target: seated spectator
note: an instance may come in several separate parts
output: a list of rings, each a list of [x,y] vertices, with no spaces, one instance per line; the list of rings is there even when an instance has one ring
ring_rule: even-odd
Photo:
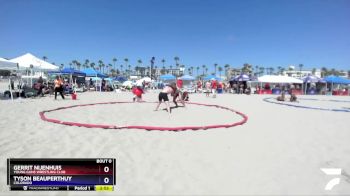
[[[285,94],[283,91],[280,97],[279,95],[277,98],[277,101],[285,101]]]
[[[290,102],[296,102],[297,100],[297,99],[296,95],[292,93],[290,98]]]

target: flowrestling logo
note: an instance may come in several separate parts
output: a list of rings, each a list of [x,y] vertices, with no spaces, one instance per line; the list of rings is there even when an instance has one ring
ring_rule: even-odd
[[[322,172],[323,171],[326,175],[336,176],[340,176],[341,174],[342,169],[340,168],[320,168]],[[340,178],[338,177],[334,177],[336,178],[332,178],[326,185],[324,189],[327,190],[332,190],[334,186],[339,184],[340,182]]]

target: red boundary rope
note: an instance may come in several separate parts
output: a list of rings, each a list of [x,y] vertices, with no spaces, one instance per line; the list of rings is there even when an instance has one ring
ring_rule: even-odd
[[[170,131],[174,131],[197,130],[202,130],[218,128],[227,128],[236,126],[241,125],[247,122],[248,118],[246,115],[238,111],[225,107],[217,105],[197,103],[193,103],[189,102],[187,104],[199,105],[203,106],[212,107],[216,107],[222,109],[228,110],[239,115],[243,118],[241,121],[229,124],[208,125],[206,126],[190,126],[172,127],[168,127],[146,126],[137,126],[133,125],[127,126],[105,125],[97,124],[92,124],[72,122],[64,121],[48,118],[45,115],[45,113],[61,110],[78,107],[90,106],[95,105],[113,104],[128,103],[134,103],[132,102],[103,102],[101,103],[95,103],[87,104],[75,105],[64,107],[60,107],[55,109],[47,110],[40,112],[39,113],[41,119],[48,122],[65,125],[82,127],[91,128],[116,129],[140,129],[149,130]],[[154,102],[143,102],[146,103],[156,103]]]

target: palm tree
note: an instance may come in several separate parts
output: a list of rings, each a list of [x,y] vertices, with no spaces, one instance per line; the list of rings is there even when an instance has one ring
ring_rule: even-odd
[[[139,65],[140,67],[142,64],[142,60],[140,59],[137,61]]]
[[[249,63],[244,63],[246,64],[243,64],[243,66],[241,70],[243,73],[247,73],[247,75],[250,71],[251,65],[247,64]]]
[[[78,62],[76,64],[78,70],[80,70],[81,64],[82,63]]]
[[[131,65],[129,63],[128,67],[129,75],[130,77],[131,71]]]
[[[214,65],[215,70],[214,71],[216,77],[216,68],[218,65],[216,62]]]
[[[197,77],[199,76],[199,72],[198,74],[200,67],[198,66],[196,67],[196,71],[197,75],[196,73]]]
[[[166,69],[164,65],[161,70],[161,74],[164,75],[166,71]]]
[[[181,59],[179,57],[175,56],[174,59],[176,63],[176,65],[180,64],[177,62]]]
[[[123,74],[123,65],[121,63],[120,68],[120,74],[124,75]]]
[[[225,67],[225,75],[227,78],[228,74],[228,70],[230,66],[229,64],[225,64],[224,69]]]
[[[260,70],[259,75],[264,73],[265,69],[265,67],[259,67],[259,72]]]
[[[315,75],[316,71],[316,68],[313,68],[312,71],[312,75]]]
[[[166,60],[164,59],[161,60],[163,66],[165,66],[165,64]]]
[[[299,64],[299,68],[300,72],[298,73],[300,73],[299,77],[301,78],[301,74],[302,68],[304,65],[303,64]]]
[[[98,66],[100,70],[101,71],[102,71],[103,61],[101,60],[98,61]]]
[[[112,60],[113,62],[113,69],[115,70],[116,69],[115,65],[117,61],[117,58],[114,57]],[[112,74],[113,74],[113,73],[112,72]]]
[[[108,75],[113,67],[113,65],[109,63],[108,66],[107,73]]]
[[[158,70],[157,72],[158,66],[155,66],[155,77],[158,78]]]
[[[205,69],[205,74],[207,74],[208,70],[207,66]]]
[[[179,65],[179,67],[181,71],[180,73],[179,71],[180,76],[183,76],[185,69],[186,66],[184,65]],[[182,70],[183,70],[183,71],[182,72]]]
[[[255,75],[258,75],[259,67],[257,64],[255,67]]]
[[[223,70],[223,69],[220,65],[218,68],[220,79],[221,77],[221,73]]]
[[[125,68],[127,68],[129,59],[128,58],[124,58],[125,66]]]
[[[89,64],[90,61],[87,59],[86,58],[84,65],[83,66],[84,68],[88,68]]]
[[[93,61],[91,64],[90,62],[90,67],[93,69],[95,69],[95,63]]]
[[[45,62],[48,58],[45,56],[42,57]]]
[[[149,66],[146,67],[148,71],[149,70],[152,68]],[[150,76],[150,70],[147,75]]]
[[[73,66],[73,69],[76,69],[76,65],[78,61],[77,60],[73,60],[72,62]]]
[[[281,75],[282,74],[281,71],[282,67],[280,66],[277,67],[278,71],[278,74]]]
[[[116,71],[113,67],[111,70],[111,74],[113,77],[116,76]]]
[[[103,62],[102,66],[103,70],[102,73],[105,74],[105,68],[106,66]]]
[[[285,70],[285,68],[281,68],[281,73],[283,74]]]
[[[202,65],[203,73],[203,77],[205,75],[205,71],[206,65]]]

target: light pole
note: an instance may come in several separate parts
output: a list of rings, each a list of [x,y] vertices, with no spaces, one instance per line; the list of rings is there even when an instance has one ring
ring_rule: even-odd
[[[152,73],[153,67],[155,61],[155,57],[152,57],[151,61],[149,62],[151,62],[150,73],[150,78],[153,79],[152,77]]]
[[[31,88],[32,86],[33,72],[33,65],[31,63],[30,65],[31,75],[30,73],[31,77],[30,75],[31,81]]]

